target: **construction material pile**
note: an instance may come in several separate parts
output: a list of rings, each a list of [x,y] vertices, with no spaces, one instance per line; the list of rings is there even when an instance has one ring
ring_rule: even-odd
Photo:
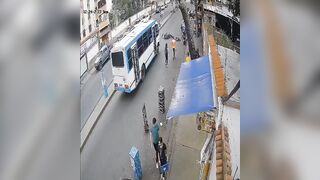
[[[158,92],[159,102],[158,101],[159,106],[159,111],[162,113],[166,112],[165,111],[165,91],[163,87],[161,85]]]
[[[226,126],[225,128],[223,124],[220,124],[217,131],[215,131],[216,152],[216,179],[219,180],[232,180],[231,157],[231,153],[229,141],[229,135],[227,127]]]

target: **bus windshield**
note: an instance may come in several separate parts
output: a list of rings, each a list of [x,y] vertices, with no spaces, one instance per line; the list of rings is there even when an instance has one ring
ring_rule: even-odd
[[[123,54],[120,50],[120,52],[116,52],[112,53],[112,63],[114,67],[123,67],[124,65]]]

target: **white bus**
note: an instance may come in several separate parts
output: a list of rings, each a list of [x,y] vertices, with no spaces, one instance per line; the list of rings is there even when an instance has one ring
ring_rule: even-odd
[[[111,51],[112,67],[113,78],[115,90],[122,92],[130,93],[138,86],[139,82],[144,80],[145,76],[146,70],[149,66],[154,58],[159,52],[159,28],[158,23],[154,20],[150,20],[146,21],[143,21],[135,25],[131,31],[127,34],[119,41],[114,44]]]

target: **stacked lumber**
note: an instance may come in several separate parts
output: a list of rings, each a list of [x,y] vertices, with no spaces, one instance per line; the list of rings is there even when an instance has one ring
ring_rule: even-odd
[[[220,124],[217,131],[215,131],[216,152],[216,179],[219,180],[232,180],[232,175],[231,177],[232,172],[231,165],[231,155],[230,157],[231,151],[229,141],[229,135],[227,127],[226,126],[225,128],[223,124]]]
[[[225,83],[225,78],[223,68],[221,64],[220,56],[219,56],[215,40],[214,39],[213,35],[209,35],[208,37],[210,50],[211,54],[212,61],[213,67],[213,71],[215,76],[215,80],[217,91],[217,95],[220,97],[224,97],[228,95]]]
[[[161,85],[158,91],[158,95],[159,101],[158,103],[159,107],[159,111],[162,113],[166,112],[165,111],[165,91],[163,87]]]

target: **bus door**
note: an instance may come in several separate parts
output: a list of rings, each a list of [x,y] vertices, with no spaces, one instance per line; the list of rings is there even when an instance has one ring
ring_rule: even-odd
[[[138,84],[140,79],[140,72],[139,63],[139,59],[137,55],[137,47],[136,43],[132,46],[131,47],[131,53],[132,61],[134,69],[135,78],[136,84]]]

